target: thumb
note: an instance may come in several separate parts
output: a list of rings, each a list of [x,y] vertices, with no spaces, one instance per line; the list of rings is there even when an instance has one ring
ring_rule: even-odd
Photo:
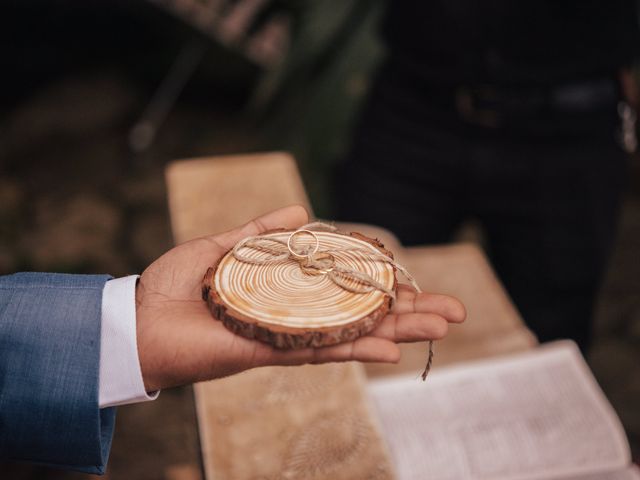
[[[304,224],[308,223],[308,214],[305,208],[300,205],[291,205],[265,214],[250,221],[243,226],[214,236],[217,243],[226,249],[230,249],[239,241],[247,237],[257,235],[266,231],[279,228],[290,229],[295,229]]]

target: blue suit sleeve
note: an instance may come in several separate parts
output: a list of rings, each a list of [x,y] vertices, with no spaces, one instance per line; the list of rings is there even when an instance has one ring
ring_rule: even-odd
[[[104,473],[110,448],[115,421],[115,408],[98,409],[101,310],[102,292],[105,282],[111,277],[104,275],[80,275],[20,273],[0,277],[0,457],[33,462],[91,473]]]

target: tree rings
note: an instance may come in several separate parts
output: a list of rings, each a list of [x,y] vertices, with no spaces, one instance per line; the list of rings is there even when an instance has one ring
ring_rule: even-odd
[[[363,273],[390,291],[395,291],[397,283],[395,269],[392,265],[379,259],[381,254],[392,257],[379,241],[354,233],[349,234],[321,231],[282,231],[270,232],[257,237],[258,241],[240,248],[237,256],[232,249],[224,255],[216,265],[208,270],[203,280],[203,295],[214,317],[222,322],[231,331],[247,338],[260,340],[278,348],[291,349],[326,346],[353,340],[373,330],[391,309],[391,296],[379,289],[371,288],[365,293],[353,293],[364,288],[362,283],[352,278],[340,278],[340,285],[332,280],[332,275],[340,275],[341,270]],[[278,253],[278,261],[270,261]],[[284,259],[283,252],[289,252]]]

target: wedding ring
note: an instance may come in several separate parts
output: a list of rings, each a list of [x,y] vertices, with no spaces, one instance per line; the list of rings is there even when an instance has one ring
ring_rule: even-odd
[[[304,229],[300,229],[295,231],[291,233],[287,241],[287,247],[289,251],[294,257],[299,258],[310,258],[318,251],[319,247],[319,240],[316,234],[309,230]],[[295,251],[292,245],[292,241],[295,236],[300,234],[308,234],[312,236],[315,240],[315,244],[312,249],[308,249],[302,253]]]
[[[300,263],[300,267],[305,274],[312,275],[323,275],[327,274],[333,270],[335,265],[335,257],[331,254],[327,252],[321,252],[321,253],[308,257],[307,259]]]

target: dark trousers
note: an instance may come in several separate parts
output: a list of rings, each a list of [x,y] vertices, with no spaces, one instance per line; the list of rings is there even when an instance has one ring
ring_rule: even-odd
[[[455,109],[442,108],[443,100],[421,89],[419,83],[399,81],[392,71],[382,72],[361,115],[349,154],[336,173],[336,212],[339,219],[380,225],[394,232],[405,245],[447,243],[464,219],[479,220],[485,229],[489,256],[498,274],[528,325],[541,341],[571,337],[585,350],[591,337],[593,304],[614,238],[620,195],[626,176],[626,157],[614,138],[616,126],[615,103],[611,110],[577,114],[547,112],[494,128],[475,126],[461,120]]]

